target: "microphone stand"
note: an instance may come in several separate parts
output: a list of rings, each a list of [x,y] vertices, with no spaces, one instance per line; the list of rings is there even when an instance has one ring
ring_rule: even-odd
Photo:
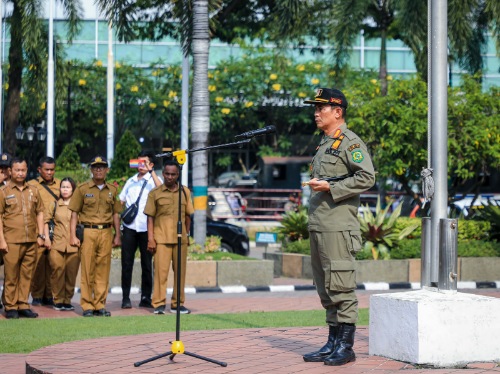
[[[149,362],[168,356],[170,360],[174,359],[175,355],[179,354],[183,354],[213,363],[227,368],[227,363],[208,358],[185,350],[184,345],[180,339],[180,311],[181,283],[182,229],[183,225],[182,221],[181,208],[182,191],[183,187],[179,179],[178,184],[178,211],[177,234],[177,270],[176,275],[177,289],[176,295],[177,299],[176,316],[176,336],[175,341],[171,342],[171,347],[170,351],[158,355],[139,362],[135,362],[133,366],[137,367]],[[159,158],[175,156],[179,166],[180,170],[179,177],[182,173],[182,166],[186,161],[186,154],[193,153],[198,151],[237,146],[241,146],[250,142],[252,139],[246,139],[240,141],[213,146],[199,148],[188,150],[182,150],[154,155]]]

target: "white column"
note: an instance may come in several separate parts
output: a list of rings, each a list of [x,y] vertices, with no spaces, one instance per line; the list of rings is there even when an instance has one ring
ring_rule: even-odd
[[[182,96],[181,119],[181,149],[185,150],[189,148],[188,139],[188,131],[189,123],[188,125],[189,111],[189,56],[183,55],[182,70]],[[189,156],[186,162],[183,166],[181,180],[183,185],[188,186],[188,170]]]
[[[46,149],[46,155],[50,157],[54,157],[54,119],[55,115],[54,108],[54,51],[53,41],[54,39],[53,30],[53,22],[54,14],[53,0],[48,0],[49,4],[49,33],[48,58],[47,81],[47,126]]]
[[[108,50],[107,73],[107,157],[109,163],[114,158],[114,69],[113,46],[113,36],[112,23],[110,20],[108,28]]]

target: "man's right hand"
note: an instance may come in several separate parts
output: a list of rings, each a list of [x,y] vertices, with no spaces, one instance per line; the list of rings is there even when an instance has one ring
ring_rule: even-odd
[[[0,252],[4,253],[8,253],[8,248],[7,244],[5,240],[1,240],[0,243]]]
[[[73,246],[80,247],[81,244],[79,239],[75,236],[71,236],[70,239],[70,245]]]
[[[157,245],[155,239],[148,239],[148,245],[147,247],[148,251],[154,254],[156,251],[156,247]]]

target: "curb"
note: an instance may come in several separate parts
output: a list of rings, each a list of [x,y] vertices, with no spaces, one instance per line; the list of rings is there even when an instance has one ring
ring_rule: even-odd
[[[185,287],[185,294],[217,293],[224,293],[228,294],[233,293],[262,292],[283,292],[306,291],[316,290],[316,286],[312,285],[282,285],[260,286],[233,286],[211,287]],[[422,288],[420,282],[398,282],[394,283],[380,282],[365,282],[367,283],[358,284],[356,290],[362,290],[377,291],[402,289],[415,290]],[[500,289],[500,281],[485,281],[477,282],[467,281],[467,282],[457,282],[457,289]],[[122,294],[121,287],[115,286],[110,289],[110,294]],[[140,294],[140,289],[132,286],[131,294]],[[168,288],[166,293],[170,294],[173,292],[172,288]]]

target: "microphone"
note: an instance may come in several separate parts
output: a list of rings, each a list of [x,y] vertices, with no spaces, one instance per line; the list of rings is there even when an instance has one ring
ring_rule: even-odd
[[[267,126],[261,129],[253,130],[240,134],[235,136],[236,139],[250,139],[254,137],[276,132],[276,130],[275,126],[271,125],[272,126]]]

